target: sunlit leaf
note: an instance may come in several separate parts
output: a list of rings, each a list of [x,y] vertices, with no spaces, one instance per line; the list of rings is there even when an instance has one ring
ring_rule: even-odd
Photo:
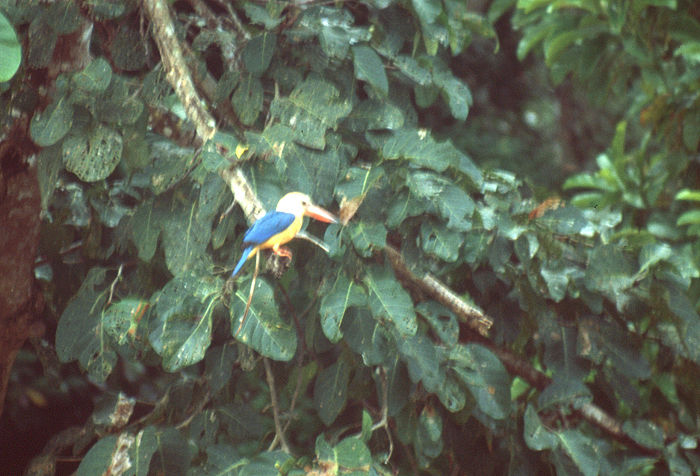
[[[0,13],[0,82],[4,82],[8,81],[14,76],[20,65],[22,57],[22,49],[15,32],[12,26],[5,16]]]

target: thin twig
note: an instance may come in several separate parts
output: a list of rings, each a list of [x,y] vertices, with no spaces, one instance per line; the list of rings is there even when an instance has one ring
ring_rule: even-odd
[[[384,463],[387,464],[393,452],[393,442],[390,429],[388,423],[388,384],[386,380],[386,373],[384,367],[380,367],[380,373],[382,385],[382,416],[381,420],[372,426],[372,431],[373,431],[384,426],[389,442],[389,451]]]
[[[248,301],[247,301],[244,313],[240,323],[234,335],[235,339],[242,328],[248,313],[251,305],[258,273],[259,269],[259,259],[260,253],[258,252],[255,256],[255,268],[253,278],[252,278]]]
[[[273,417],[275,428],[275,437],[267,451],[272,451],[276,446],[279,443],[283,451],[288,454],[292,454],[284,437],[284,431],[281,425],[279,414],[279,410],[276,393],[275,385],[270,363],[268,357],[263,357],[267,381],[270,391],[272,410],[273,408]]]
[[[298,358],[297,371],[297,379],[294,392],[293,394],[288,412],[289,416],[286,421],[283,430],[285,434],[292,420],[291,415],[293,413],[298,397],[300,393],[303,374],[302,369],[303,365],[303,354],[300,354]]]

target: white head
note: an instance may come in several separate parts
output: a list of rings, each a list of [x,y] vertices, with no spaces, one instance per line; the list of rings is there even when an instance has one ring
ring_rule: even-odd
[[[276,207],[276,211],[291,213],[296,216],[306,215],[323,222],[332,223],[337,223],[337,218],[327,211],[313,204],[309,196],[299,192],[290,192],[281,198]]]

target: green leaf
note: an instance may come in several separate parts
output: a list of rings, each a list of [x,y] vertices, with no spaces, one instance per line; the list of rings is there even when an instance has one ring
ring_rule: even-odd
[[[335,363],[321,371],[317,376],[314,388],[314,402],[320,418],[326,426],[330,426],[335,420],[345,406],[347,400],[347,396],[350,368],[345,359],[341,356]]]
[[[432,75],[430,70],[424,67],[413,57],[402,55],[398,55],[394,60],[394,65],[404,74],[410,79],[419,85],[426,86],[432,84]]]
[[[700,63],[700,41],[690,41],[686,43],[679,46],[674,52],[674,56],[681,56],[689,62],[694,64]]]
[[[348,279],[342,272],[338,277],[332,289],[322,298],[319,311],[322,329],[326,337],[333,343],[338,342],[342,337],[342,333],[340,329],[345,312],[350,307],[359,307],[367,305],[367,297],[365,289],[358,284]]]
[[[157,440],[157,449],[154,460],[151,463],[153,471],[157,471],[163,474],[185,474],[190,465],[190,454],[188,450],[188,442],[183,435],[177,429],[172,426],[158,427]]]
[[[289,97],[275,98],[270,107],[270,113],[279,118],[280,124],[293,131],[293,139],[303,145],[320,150],[324,149],[326,144],[325,133],[328,128],[337,129],[339,120],[348,115],[352,108],[350,101],[342,98],[337,88],[330,83],[312,76],[294,90]],[[281,139],[273,138],[268,139],[273,149],[278,150],[290,138],[285,137]]]
[[[448,98],[448,105],[454,118],[462,121],[466,120],[470,107],[473,101],[470,90],[466,84],[452,75],[450,71],[446,69],[434,70],[433,75],[435,85],[439,87]]]
[[[192,270],[208,262],[209,257],[206,253],[206,249],[209,243],[212,234],[211,221],[201,216],[196,213],[197,206],[194,202],[189,210],[181,209],[169,214],[164,220],[163,231],[163,247],[167,267],[173,275],[177,275],[186,270]]]
[[[700,317],[685,292],[676,285],[669,283],[666,286],[668,290],[667,304],[669,309],[678,319],[676,329],[682,342],[683,349],[683,353],[695,362],[700,362]]]
[[[406,159],[416,166],[429,168],[438,172],[442,172],[450,166],[455,167],[459,164],[462,154],[449,142],[435,142],[430,134],[426,130],[401,129],[385,136],[374,136],[381,141],[382,154],[386,160]],[[370,139],[373,136],[369,132]]]
[[[418,451],[430,459],[437,458],[444,448],[442,435],[443,431],[443,422],[438,412],[429,406],[424,407],[418,420],[418,425],[416,429],[416,440],[415,444]]]
[[[489,349],[477,344],[456,345],[450,352],[450,367],[469,389],[476,400],[479,409],[489,416],[498,420],[506,418],[511,413],[510,387],[511,383],[509,376],[500,360]]]
[[[120,133],[102,124],[98,124],[93,127],[86,129],[85,133],[68,136],[63,143],[62,151],[64,164],[67,170],[76,174],[82,181],[93,182],[106,179],[115,169],[121,160],[123,145],[123,140]]]
[[[135,72],[147,66],[149,54],[149,48],[148,43],[143,40],[142,32],[138,25],[127,22],[120,22],[111,41],[107,44],[113,65],[118,69]],[[75,16],[79,18],[80,14]]]
[[[231,343],[220,346],[214,347],[209,347],[205,357],[205,374],[208,378],[208,384],[214,394],[226,386],[229,382],[233,373],[234,365],[236,365],[238,354],[234,345]]]
[[[376,265],[368,268],[365,280],[369,290],[369,307],[375,319],[380,320],[387,320],[393,323],[401,335],[415,335],[417,328],[416,316],[411,298],[396,279],[393,272],[388,268]]]
[[[0,83],[8,81],[12,78],[19,68],[22,57],[22,49],[12,25],[4,15],[0,12]]]
[[[107,286],[105,282],[106,272],[101,268],[92,268],[87,274],[79,291],[68,304],[62,314],[56,330],[56,350],[59,360],[64,363],[78,360],[82,368],[87,370],[91,377],[101,383],[108,377],[117,361],[117,357],[104,328],[103,309],[106,304],[108,293],[103,289]]]
[[[267,32],[254,37],[247,42],[242,52],[242,58],[247,71],[253,75],[258,77],[264,73],[268,68],[276,47],[277,41],[277,37],[276,33]]]
[[[43,148],[37,155],[37,177],[41,192],[42,206],[42,210],[47,210],[54,192],[59,184],[58,178],[59,174],[63,169],[63,163],[61,155],[61,144],[55,144],[55,145]]]
[[[157,202],[151,201],[145,201],[136,210],[131,220],[132,226],[132,239],[138,250],[139,259],[149,262],[154,255],[157,247],[158,240],[167,217],[167,213]]]
[[[348,226],[350,236],[355,248],[361,256],[367,257],[371,256],[375,248],[380,249],[386,246],[387,231],[383,224],[379,223],[351,222]]]
[[[408,191],[404,190],[394,196],[387,212],[387,216],[386,225],[391,229],[397,228],[406,218],[413,216],[418,216],[422,214],[427,210],[428,205],[425,201],[420,200]]]
[[[668,33],[671,38],[678,41],[683,44],[700,40],[700,23],[690,15],[674,15],[668,27]]]
[[[590,221],[584,215],[580,208],[572,206],[565,206],[552,210],[547,210],[542,217],[538,218],[539,222],[546,224],[547,228],[558,234],[567,235],[576,235],[582,233],[585,228],[590,226]]]
[[[443,343],[449,348],[454,347],[457,343],[459,336],[459,326],[456,317],[452,311],[436,301],[424,301],[416,306],[416,312],[423,316],[428,322],[433,330]]]
[[[563,185],[564,190],[569,190],[575,188],[590,188],[610,192],[614,192],[618,190],[617,186],[613,185],[599,176],[596,176],[588,174],[578,174],[567,178]]]
[[[263,89],[259,79],[252,75],[245,75],[240,81],[232,97],[231,101],[235,112],[243,124],[248,125],[252,125],[257,120],[263,105]]]
[[[700,202],[700,190],[683,189],[676,194],[675,200],[680,200]]]
[[[104,319],[105,323],[104,328],[106,332],[114,338],[120,346],[127,342],[129,331],[133,332],[136,328],[143,315],[148,308],[148,301],[137,299],[125,299],[114,304],[108,308],[104,314]]]
[[[73,81],[77,87],[85,91],[92,92],[104,92],[110,84],[112,77],[112,70],[109,64],[105,59],[100,57],[94,60],[82,71],[78,73],[73,77]]]
[[[407,184],[414,195],[428,200],[437,207],[442,217],[448,220],[447,228],[461,232],[471,230],[471,216],[475,210],[476,204],[470,196],[445,178],[432,172],[417,171],[408,176]]]
[[[156,428],[153,426],[147,426],[136,435],[135,448],[132,448],[131,454],[132,458],[133,470],[135,476],[147,476],[149,469],[151,460],[158,447],[158,443],[156,433]]]
[[[378,54],[371,48],[365,45],[352,46],[355,77],[359,80],[366,81],[369,83],[384,96],[388,96],[388,81],[383,64]]]
[[[154,324],[154,330],[149,334],[149,339],[154,349],[163,359],[163,367],[166,371],[173,372],[202,360],[211,340],[212,322],[212,313],[221,291],[221,281],[209,276],[203,276],[197,273],[183,273],[165,285],[156,303],[157,319]]]
[[[248,313],[242,326],[241,321],[248,301],[251,285],[247,282],[245,286],[241,286],[231,297],[230,313],[231,319],[231,332],[241,342],[249,346],[264,356],[280,361],[289,361],[295,355],[297,344],[297,333],[292,325],[283,321],[280,316],[272,289],[265,279],[258,277],[256,281],[256,286]],[[240,331],[236,336],[235,334],[240,326]]]
[[[280,468],[291,456],[280,450],[279,451],[263,452],[246,463],[238,474],[238,476],[280,476]]]
[[[372,317],[371,313],[366,308],[349,308],[342,323],[342,331],[344,336],[344,340],[352,350],[362,356],[363,362],[367,365],[384,365],[391,358],[392,348],[394,340],[385,326],[375,321]]]
[[[89,450],[80,462],[80,464],[76,472],[76,476],[89,476],[108,473],[116,452],[123,449],[123,441],[121,446],[118,443],[119,438],[115,435],[108,435],[103,438],[99,439]],[[129,457],[125,454],[123,456],[125,459]]]
[[[432,23],[436,21],[438,17],[442,12],[442,5],[440,0],[412,0],[413,7],[422,23]]]
[[[530,449],[537,451],[541,451],[547,449],[554,449],[558,444],[558,439],[554,433],[543,425],[533,405],[528,403],[524,416],[524,438],[525,442]]]
[[[340,199],[349,200],[365,195],[385,174],[383,167],[371,166],[367,168],[351,167],[345,169],[344,181],[336,185],[335,189],[335,193]]]
[[[382,101],[371,99],[360,102],[347,118],[347,125],[350,130],[363,133],[367,130],[375,130],[388,129],[392,130],[401,128],[404,123],[404,114],[400,109],[386,100]]]
[[[683,213],[679,216],[676,222],[677,227],[678,226],[691,225],[695,225],[700,224],[700,210],[691,210]]]
[[[688,150],[692,152],[696,152],[700,143],[700,110],[694,110],[686,111],[686,112],[683,122],[683,143]],[[700,63],[700,51],[698,53],[698,63]],[[700,42],[698,42],[698,49],[700,50]]]
[[[242,5],[251,23],[256,24],[260,24],[264,26],[266,30],[274,30],[285,18],[280,16],[284,4],[281,2],[266,2],[265,8],[251,3],[246,3]]]
[[[53,101],[44,111],[35,113],[30,124],[30,133],[33,141],[40,147],[46,147],[56,143],[66,135],[72,126],[73,116],[73,107],[69,103],[65,96],[61,96]]]
[[[658,263],[669,259],[673,253],[671,246],[665,243],[650,243],[644,245],[641,250],[639,256],[639,269],[638,273],[641,274]]]
[[[407,336],[402,336],[396,340],[397,347],[399,351],[401,358],[407,365],[411,381],[415,383],[421,382],[427,391],[431,393],[437,393],[439,388],[444,382],[446,378],[445,371],[443,367],[443,355],[439,355],[435,345],[425,334],[417,333],[415,335]]]
[[[593,291],[600,291],[609,294],[614,295],[623,291],[631,286],[636,279],[637,267],[633,261],[628,257],[626,251],[620,246],[613,244],[605,244],[594,249],[591,254],[586,271],[584,281],[587,288]]]
[[[368,448],[360,439],[353,437],[348,437],[339,442],[333,449],[338,468],[341,469],[340,474],[354,474],[350,472],[356,472],[360,474],[369,474],[370,468],[372,461],[372,456]]]
[[[420,234],[421,246],[426,253],[433,255],[447,262],[455,262],[459,257],[461,246],[464,242],[464,233],[451,230],[441,225],[429,220],[422,223],[420,229]]]
[[[589,359],[598,364],[602,364],[607,361],[615,370],[629,379],[638,380],[652,378],[652,371],[651,367],[642,353],[637,342],[617,325],[599,317],[587,316],[579,320],[578,346],[580,350],[580,355]]]
[[[51,20],[50,25],[51,29],[60,35],[65,35],[73,33],[77,31],[81,24],[81,16],[77,5],[70,2],[57,2],[51,4],[47,13],[48,18]]]
[[[662,428],[650,421],[646,420],[629,420],[624,422],[622,430],[635,441],[645,448],[651,448],[661,450],[664,448],[664,432]]]

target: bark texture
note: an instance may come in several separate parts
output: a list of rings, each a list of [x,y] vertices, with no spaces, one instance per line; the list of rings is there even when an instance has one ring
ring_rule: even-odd
[[[7,177],[0,174],[0,220],[0,414],[2,414],[7,386],[12,366],[17,353],[27,338],[34,333],[41,333],[42,325],[34,321],[42,302],[40,295],[36,292],[33,267],[38,245],[40,222],[41,200],[38,182],[33,168],[26,168]],[[6,157],[2,157],[2,162],[7,164]]]

